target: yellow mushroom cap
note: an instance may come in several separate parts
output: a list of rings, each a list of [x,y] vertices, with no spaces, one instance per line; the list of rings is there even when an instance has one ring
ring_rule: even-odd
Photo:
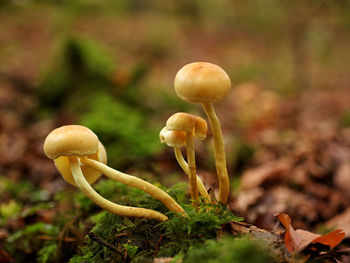
[[[214,64],[205,62],[195,62],[186,65],[179,70],[176,75],[174,83],[175,91],[178,96],[182,99],[188,102],[195,103],[209,103],[218,101],[229,92],[231,86],[231,82],[229,77],[225,71],[220,67]]]
[[[78,125],[69,125],[65,126],[62,126],[52,131],[46,138],[44,144],[44,151],[47,157],[51,159],[55,159],[61,156],[85,156],[95,154],[97,150],[99,143],[98,137],[89,129],[86,127]]]
[[[180,112],[172,115],[168,120],[166,124],[167,131],[190,132],[192,132],[194,136],[200,139],[200,140],[204,140],[206,138],[207,134],[207,123],[203,118],[186,113]]]
[[[180,147],[178,148],[185,146],[185,142],[186,136],[185,132],[181,131],[168,131],[166,127],[164,127],[161,131],[159,137],[160,135],[160,139],[161,143],[165,143],[170,147]]]
[[[52,131],[47,137],[44,143],[44,151],[48,158],[53,159],[56,167],[65,180],[72,185],[76,186],[70,167],[70,164],[68,156],[85,156],[96,160],[105,163],[107,162],[107,155],[104,146],[99,142],[98,138],[91,130],[86,127],[78,125],[69,125],[65,126],[62,126]],[[82,167],[83,173],[87,181],[91,184],[97,180],[101,175],[101,173],[91,168],[86,167]]]
[[[67,156],[61,156],[54,160],[55,165],[57,169],[65,180],[66,181],[71,184],[75,186],[76,186],[76,184],[73,176],[71,171],[69,159]],[[89,184],[93,184],[101,175],[101,173],[95,169],[83,166],[81,168],[84,176],[86,180],[87,180]],[[106,151],[102,143],[100,142],[99,141],[97,150],[94,154],[86,156],[88,158],[93,159],[105,164],[107,163],[107,156]]]
[[[196,122],[196,116],[187,113],[179,112],[174,114],[167,120],[166,124],[166,128],[170,131],[178,131],[189,132],[193,132]]]

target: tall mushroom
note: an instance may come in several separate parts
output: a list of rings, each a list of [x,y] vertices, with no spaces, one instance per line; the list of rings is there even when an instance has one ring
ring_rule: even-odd
[[[168,131],[166,127],[164,127],[160,132],[159,136],[160,138],[161,143],[166,143],[169,147],[173,147],[175,156],[178,163],[182,169],[188,177],[190,176],[188,163],[185,160],[183,156],[180,148],[186,145],[185,141],[186,137],[186,133],[181,131]],[[196,176],[197,186],[200,194],[204,198],[205,202],[210,203],[211,203],[211,199],[201,180],[197,174]]]
[[[205,120],[201,118],[187,113],[180,112],[174,114],[167,120],[166,127],[168,131],[178,131],[185,132],[185,141],[187,157],[188,167],[189,182],[190,186],[191,197],[194,202],[198,202],[199,200],[197,182],[196,168],[193,135],[203,140],[206,136],[207,125]]]
[[[114,203],[100,196],[89,184],[95,181],[102,173],[110,177],[115,180],[140,189],[150,194],[161,201],[172,211],[184,214],[184,210],[166,193],[157,187],[136,177],[124,174],[106,166],[103,162],[106,162],[106,157],[105,150],[95,134],[86,127],[77,125],[69,125],[63,126],[52,131],[47,137],[44,144],[44,151],[47,156],[55,161],[56,166],[67,182],[71,183],[81,189],[83,193],[87,196],[100,207],[113,213],[124,216],[135,217],[153,218],[162,221],[168,220],[166,216],[156,211],[148,209],[123,206]],[[83,163],[84,167],[80,168]]]
[[[182,99],[191,103],[202,103],[205,112],[209,120],[211,127],[214,141],[215,153],[216,168],[219,180],[219,194],[218,201],[224,204],[226,204],[229,194],[229,179],[226,164],[226,159],[222,133],[220,124],[212,104],[213,103],[218,101],[229,92],[231,85],[230,78],[224,70],[218,66],[214,64],[203,62],[196,62],[185,65],[177,72],[174,83],[176,94]]]

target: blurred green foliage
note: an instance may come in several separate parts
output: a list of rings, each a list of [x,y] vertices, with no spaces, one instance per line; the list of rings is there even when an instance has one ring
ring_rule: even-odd
[[[159,152],[161,146],[157,138],[160,130],[160,126],[154,126],[146,122],[150,120],[138,109],[122,103],[114,99],[105,93],[100,93],[95,95],[85,113],[81,115],[79,123],[92,129],[99,137],[105,146],[109,157],[111,166],[117,166],[121,164]]]
[[[58,225],[48,224],[42,222],[38,222],[27,226],[23,229],[17,231],[7,238],[5,245],[7,249],[11,254],[16,255],[16,260],[19,262],[27,262],[28,258],[27,254],[33,251],[37,251],[38,255],[37,262],[42,263],[50,262],[54,262],[57,251],[58,244],[56,239],[60,229]],[[44,236],[50,240],[43,240],[37,237],[41,235],[46,235]]]
[[[340,119],[342,125],[345,127],[350,127],[350,110],[348,110],[344,112],[341,117],[341,121]]]
[[[0,196],[2,196],[4,201],[5,198],[10,199],[16,199],[17,202],[36,203],[34,202],[46,201],[50,198],[49,193],[44,189],[37,189],[34,184],[29,181],[14,181],[9,179],[5,177],[0,177]]]
[[[5,225],[6,225],[8,219],[17,217],[19,214],[22,208],[22,205],[16,201],[12,199],[7,203],[4,203],[0,204],[0,226]]]
[[[60,112],[74,112],[77,116],[79,123],[88,127],[94,131],[106,148],[110,166],[118,166],[147,157],[160,151],[161,145],[158,141],[159,126],[152,122],[153,109],[143,102],[144,94],[139,91],[139,84],[148,72],[148,67],[142,62],[135,65],[124,79],[119,81],[114,80],[114,75],[117,74],[116,67],[109,53],[99,45],[86,39],[75,39],[71,38],[64,42],[62,53],[49,71],[44,73],[38,89],[38,95],[41,106],[41,114],[45,115]]]
[[[195,263],[204,261],[210,263],[233,263],[237,262],[254,263],[269,263],[274,262],[274,258],[263,244],[263,243],[245,238],[235,238],[227,236],[218,241],[214,240],[207,240],[205,243],[198,246],[191,247],[188,253],[183,260],[184,263]]]
[[[63,41],[62,45],[61,52],[55,60],[53,65],[44,72],[42,78],[39,82],[38,93],[39,102],[41,103],[42,109],[60,110],[68,108],[82,112],[86,110],[89,101],[96,90],[111,90],[112,84],[109,78],[112,74],[115,67],[114,62],[106,51],[95,42],[84,39],[79,39],[69,38]]]

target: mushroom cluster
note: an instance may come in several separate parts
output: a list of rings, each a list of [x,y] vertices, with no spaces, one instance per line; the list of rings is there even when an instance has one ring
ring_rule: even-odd
[[[166,221],[168,217],[159,212],[150,209],[122,206],[114,203],[100,196],[90,185],[103,174],[116,181],[139,189],[151,195],[162,202],[170,211],[178,213],[184,213],[183,209],[174,199],[161,189],[139,178],[123,173],[111,168],[106,165],[107,158],[106,151],[96,135],[89,129],[83,126],[75,125],[69,125],[60,127],[52,131],[47,137],[44,143],[44,151],[47,157],[54,160],[55,165],[65,180],[73,185],[78,187],[84,194],[100,207],[115,214],[123,216],[145,218],[152,218],[161,221]]]
[[[218,201],[223,204],[226,204],[229,196],[229,180],[226,163],[226,158],[221,127],[219,121],[212,104],[220,100],[230,91],[231,85],[230,78],[224,70],[215,64],[204,62],[196,62],[185,65],[177,72],[174,83],[175,91],[178,96],[186,102],[195,103],[201,103],[208,118],[212,131],[214,143],[214,151],[217,173],[219,181],[219,192]]]
[[[121,172],[107,166],[107,155],[104,147],[95,134],[89,129],[83,126],[75,125],[69,125],[60,127],[52,131],[47,137],[44,144],[44,151],[48,158],[52,159],[57,169],[67,182],[79,188],[85,195],[102,208],[115,214],[128,217],[151,218],[163,221],[169,219],[165,215],[157,211],[143,208],[122,206],[105,199],[94,190],[91,185],[103,174],[111,179],[132,187],[138,188],[159,200],[171,211],[186,216],[184,209],[167,193],[154,185],[139,178]],[[223,137],[219,121],[211,104],[219,100],[229,92],[231,84],[229,77],[222,68],[210,63],[198,62],[189,64],[180,69],[175,78],[175,91],[180,98],[188,102],[202,104],[210,123],[214,140],[216,168],[219,180],[219,191],[218,202],[226,204],[229,194],[229,178],[227,172]],[[212,203],[211,199],[201,180],[196,173],[196,166],[194,146],[194,137],[204,141],[207,135],[207,123],[203,118],[186,113],[180,112],[174,114],[167,120],[166,125],[160,132],[160,141],[173,148],[176,158],[180,166],[189,179],[191,197],[194,205],[200,203],[199,193],[206,203]],[[182,146],[186,148],[187,162],[182,154],[181,150]]]

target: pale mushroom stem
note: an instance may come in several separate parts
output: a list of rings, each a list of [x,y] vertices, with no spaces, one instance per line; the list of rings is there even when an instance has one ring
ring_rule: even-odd
[[[194,153],[194,142],[192,132],[186,132],[186,145],[187,159],[189,170],[189,180],[190,188],[191,198],[195,204],[199,202],[199,197],[197,185],[196,176],[195,151]]]
[[[131,207],[123,206],[116,204],[104,198],[97,193],[89,184],[86,180],[83,174],[77,157],[69,157],[71,168],[72,173],[76,184],[85,195],[100,207],[115,214],[122,216],[144,218],[152,218],[161,221],[167,221],[168,217],[159,212],[153,210],[142,208]]]
[[[187,163],[185,160],[179,147],[174,147],[174,151],[176,159],[178,163],[187,176],[189,176],[189,168]],[[198,189],[200,193],[204,198],[206,203],[211,203],[211,199],[203,184],[202,180],[200,179],[198,175],[196,175],[197,185]]]
[[[203,103],[203,107],[212,128],[212,132],[214,141],[214,151],[216,166],[217,173],[219,181],[219,194],[218,201],[226,205],[229,195],[229,187],[230,189],[229,180],[226,164],[226,158],[224,145],[222,132],[220,124],[214,109],[211,103]]]
[[[134,176],[129,175],[118,171],[102,163],[92,159],[83,157],[84,158],[80,158],[81,163],[85,166],[95,169],[99,171],[111,179],[119,182],[139,189],[149,194],[155,198],[159,200],[171,211],[177,213],[185,214],[183,209],[172,197],[162,190],[152,184]]]

